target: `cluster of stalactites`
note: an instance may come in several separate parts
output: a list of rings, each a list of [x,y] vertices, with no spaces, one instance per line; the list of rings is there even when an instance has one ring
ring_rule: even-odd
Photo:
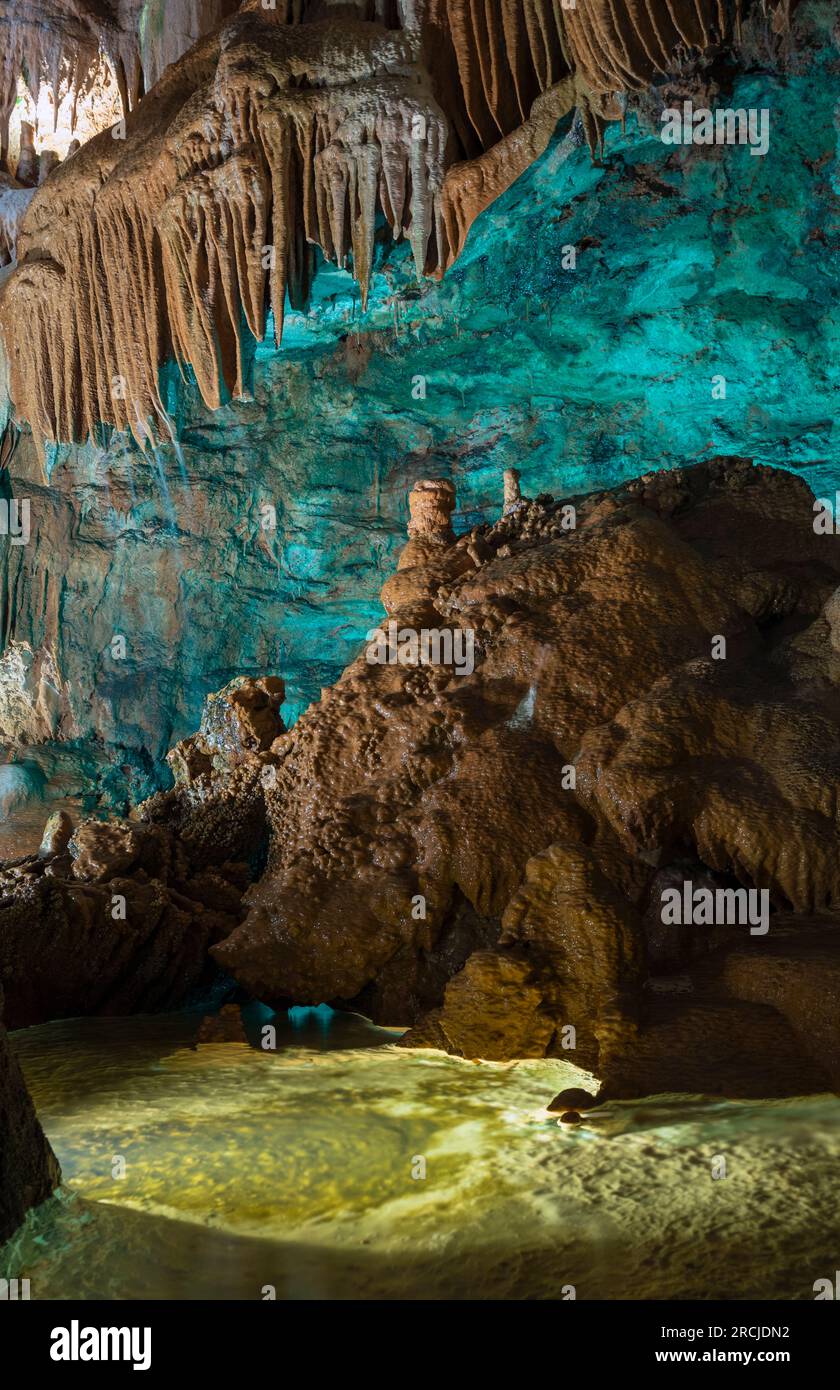
[[[34,26],[13,24],[5,12],[0,12],[0,168],[7,167],[10,119],[18,96],[18,81],[25,76],[35,101],[42,81],[50,85],[56,109],[62,81],[77,94],[91,77],[99,62],[98,49],[84,42],[67,40],[49,31]]]
[[[451,115],[454,131],[465,157],[476,157],[528,119],[535,98],[572,74],[577,74],[579,92],[590,92],[598,109],[605,98],[643,87],[657,77],[672,73],[676,62],[730,41],[738,31],[743,0],[490,0],[427,0],[424,24],[430,69],[437,84],[452,91]],[[598,135],[594,122],[586,130],[591,142]]]
[[[424,271],[434,230],[443,173],[446,125],[432,101],[404,77],[382,74],[366,85],[287,93],[281,102],[237,104],[236,118],[254,136],[221,164],[183,176],[163,205],[156,224],[161,246],[167,314],[176,356],[192,366],[204,399],[213,406],[220,402],[220,375],[229,394],[241,394],[241,320],[258,340],[265,335],[266,285],[278,344],[282,333],[286,295],[297,309],[306,303],[313,266],[313,246],[342,267],[350,257],[363,302],[367,300],[378,214],[382,213],[394,236],[410,239],[418,274]]]
[[[46,439],[77,440],[93,433],[99,421],[130,430],[141,443],[165,435],[169,424],[158,386],[158,367],[170,355],[193,369],[204,400],[212,407],[243,392],[243,333],[262,339],[270,305],[279,342],[287,293],[293,308],[306,304],[315,247],[342,266],[350,262],[364,302],[369,288],[376,227],[381,221],[411,244],[418,274],[442,274],[458,256],[473,219],[540,155],[562,115],[580,108],[591,145],[596,146],[617,91],[640,87],[681,64],[686,55],[734,38],[741,0],[579,0],[567,9],[564,0],[278,0],[275,11],[248,0],[207,45],[203,58],[168,69],[178,101],[158,98],[162,123],[149,128],[140,105],[136,127],[98,185],[65,199],[60,220],[35,198],[23,241],[33,245],[0,299],[0,323],[9,348],[12,395],[19,413]]]
[[[106,29],[101,17],[79,0],[0,0],[0,164],[5,164],[8,154],[10,118],[18,96],[18,84],[22,78],[36,104],[42,84],[50,90],[54,110],[57,114],[62,96],[70,96],[71,122],[75,126],[76,107],[101,77],[107,42],[119,67],[118,78],[125,86],[127,106],[131,97],[139,95],[126,76],[125,62],[129,73],[134,73],[137,66],[134,56],[120,40],[116,29]]]
[[[75,127],[77,109],[111,73],[118,88],[124,116],[136,107],[144,92],[157,82],[167,66],[175,62],[198,38],[214,29],[237,8],[238,0],[100,0],[0,0],[0,167],[7,161],[10,117],[16,101],[19,82],[22,78],[36,104],[41,86],[47,86],[56,117],[62,98],[69,98],[71,127]],[[275,0],[275,5],[289,9],[289,22],[301,0]]]
[[[418,272],[424,271],[436,231],[447,127],[413,58],[415,43],[405,34],[362,23],[337,65],[330,25],[315,25],[279,36],[262,68],[250,46],[230,51],[211,93],[204,88],[171,126],[159,156],[145,166],[139,141],[129,150],[142,161],[136,178],[119,178],[119,163],[86,206],[73,207],[62,226],[49,225],[50,257],[25,255],[2,300],[2,325],[11,349],[12,396],[39,436],[73,440],[87,436],[101,420],[132,432],[143,443],[166,429],[166,413],[158,388],[158,365],[170,351],[193,370],[205,400],[212,406],[243,392],[241,336],[245,325],[256,338],[264,336],[266,304],[270,305],[279,342],[287,291],[293,304],[305,302],[314,244],[341,265],[349,260],[366,297],[378,215],[382,212],[394,234],[410,239]],[[303,69],[332,82],[329,86],[292,85],[267,95],[269,66],[275,81],[293,83]],[[15,322],[29,325],[26,335],[13,335]]]

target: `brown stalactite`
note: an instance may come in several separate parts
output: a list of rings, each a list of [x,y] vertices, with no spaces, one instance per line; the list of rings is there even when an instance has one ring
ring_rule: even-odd
[[[315,245],[342,266],[351,261],[364,305],[368,295],[377,215],[410,242],[418,274],[440,275],[457,259],[474,218],[543,152],[560,118],[578,106],[590,146],[597,151],[616,93],[644,86],[715,42],[732,42],[741,8],[721,0],[583,0],[567,11],[560,0],[429,0],[424,4],[336,6],[292,1],[272,12],[249,0],[239,12],[192,48],[137,105],[137,63],[122,62],[127,105],[134,106],[122,141],[105,132],[82,149],[35,194],[17,235],[19,265],[0,295],[0,325],[9,358],[11,395],[18,413],[40,438],[79,440],[101,421],[132,432],[141,443],[167,433],[168,423],[158,387],[158,369],[170,354],[194,371],[203,398],[212,407],[242,392],[242,331],[263,337],[267,298],[279,341],[287,291],[294,305],[305,305]]]

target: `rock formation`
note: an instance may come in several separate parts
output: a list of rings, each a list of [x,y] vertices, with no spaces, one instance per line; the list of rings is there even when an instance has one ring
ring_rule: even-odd
[[[249,878],[246,866],[222,862],[211,870],[193,864],[183,848],[161,829],[129,822],[86,821],[77,828],[65,852],[39,854],[0,869],[0,976],[6,995],[6,1024],[16,1029],[52,1018],[85,1014],[124,1014],[173,1008],[213,977],[207,961],[207,947],[227,935],[240,917],[240,895]]]
[[[144,92],[156,83],[167,66],[177,60],[201,35],[208,32],[236,7],[232,0],[168,0],[165,6],[158,0],[64,0],[0,0],[0,168],[7,154],[9,118],[17,95],[18,80],[22,79],[35,99],[42,82],[50,89],[54,108],[63,92],[70,95],[75,112],[101,80],[103,66],[107,65],[117,79],[125,115],[135,108]]]
[[[209,867],[221,858],[249,862],[255,868],[263,866],[268,835],[262,777],[263,768],[271,763],[269,749],[284,727],[279,711],[284,696],[284,682],[275,676],[240,678],[207,699],[199,733],[177,745],[167,756],[175,778],[175,789],[148,800],[143,807],[144,818],[173,830],[194,861]]]
[[[0,1245],[20,1226],[29,1209],[47,1199],[60,1181],[59,1167],[38,1121],[17,1062],[12,1053],[4,1028],[0,1021]],[[0,993],[0,1019],[3,1011],[2,991]]]
[[[237,674],[282,670],[292,719],[336,679],[377,619],[379,591],[404,536],[405,496],[417,477],[444,472],[457,479],[459,509],[470,521],[498,516],[501,473],[516,466],[524,494],[590,491],[657,468],[732,450],[799,471],[817,494],[833,494],[833,401],[840,388],[840,363],[831,348],[836,283],[830,230],[838,175],[831,78],[837,61],[823,4],[798,9],[784,78],[770,67],[740,75],[714,102],[771,109],[773,142],[768,159],[753,159],[743,145],[669,147],[634,118],[608,128],[606,156],[593,168],[577,124],[554,137],[546,154],[477,222],[454,272],[416,287],[409,247],[378,240],[369,310],[362,316],[350,276],[320,268],[309,312],[288,314],[283,346],[262,345],[247,380],[254,399],[211,412],[169,365],[161,387],[178,429],[178,445],[144,452],[116,433],[105,444],[47,447],[48,486],[30,432],[24,427],[8,473],[9,496],[32,499],[31,540],[25,547],[0,540],[0,628],[9,651],[0,666],[0,743],[39,742],[51,786],[61,782],[47,740],[95,739],[112,764],[74,781],[118,814],[156,788],[167,749],[198,727],[203,698]],[[708,378],[719,370],[730,382],[726,400],[712,399]],[[767,255],[768,226],[784,228],[784,254]],[[115,633],[126,636],[125,660],[110,654]],[[563,269],[569,244],[576,248],[576,266]],[[264,503],[273,504],[273,524],[264,525]],[[411,392],[421,373],[427,394]]]
[[[0,267],[7,265],[14,260],[19,225],[33,195],[33,190],[0,170]]]
[[[211,983],[215,973],[207,948],[227,936],[242,916],[241,895],[253,873],[262,867],[267,830],[260,775],[264,752],[283,728],[278,712],[283,682],[268,676],[260,681],[239,680],[209,700],[200,732],[172,751],[176,788],[145,803],[145,820],[84,820],[74,831],[66,812],[50,817],[38,853],[0,868],[0,981],[6,993],[6,1024],[14,1029],[61,1016],[147,1012],[172,1008]]]
[[[103,422],[131,432],[139,442],[168,436],[171,426],[158,381],[158,368],[173,355],[183,368],[189,365],[209,406],[244,394],[243,336],[264,337],[268,302],[279,342],[287,293],[293,308],[307,301],[315,246],[340,266],[351,260],[364,305],[368,292],[378,225],[411,243],[418,274],[442,274],[459,255],[472,222],[544,149],[560,118],[578,109],[594,152],[606,122],[624,115],[621,93],[643,90],[652,80],[737,45],[742,14],[741,0],[678,0],[654,12],[626,1],[586,0],[569,10],[547,0],[497,0],[490,6],[447,0],[381,6],[363,1],[330,18],[319,3],[265,9],[247,0],[242,9],[172,66],[129,116],[124,140],[103,131],[53,174],[25,213],[17,237],[18,268],[1,293],[0,327],[9,357],[11,396],[39,439],[84,440]]]
[[[382,597],[398,641],[384,656],[369,649],[267,753],[262,778],[272,833],[267,870],[247,893],[248,916],[211,954],[243,985],[263,1000],[345,1004],[387,1024],[414,1024],[404,1042],[488,1058],[564,1055],[598,1076],[609,1094],[641,1094],[668,1088],[756,1094],[836,1084],[840,986],[837,683],[839,669],[828,626],[840,577],[840,540],[814,532],[813,497],[796,476],[723,458],[566,504],[541,497],[456,540],[450,531],[451,485],[422,483],[414,490],[409,544]],[[767,934],[752,934],[747,920],[663,925],[663,890],[766,890],[771,918]],[[459,675],[446,660],[445,637],[474,633],[475,670]],[[426,661],[409,639],[420,625],[436,631],[437,652]]]
[[[363,653],[288,732],[279,715],[285,687],[277,676],[240,678],[208,700],[199,731],[169,755],[176,785],[121,820],[50,821],[38,852],[0,868],[0,969],[10,1027],[66,1014],[170,1008],[209,983],[219,966],[261,1000],[352,1006],[380,1022],[411,1025],[405,1043],[489,1058],[570,1054],[614,1095],[671,1087],[758,1093],[836,1084],[837,738],[839,543],[814,529],[811,493],[799,479],[736,459],[716,459],[569,501],[524,497],[517,468],[507,468],[501,520],[455,537],[453,482],[427,478],[411,490],[408,544],[381,591],[385,617]],[[99,133],[59,166],[24,128],[16,174],[0,174],[0,260],[17,260],[0,278],[0,332],[15,415],[39,441],[91,439],[102,424],[130,432],[145,448],[171,431],[166,366],[174,361],[211,409],[248,396],[248,358],[270,324],[279,343],[286,309],[306,305],[319,255],[351,269],[366,304],[378,245],[406,239],[417,274],[440,277],[454,265],[473,220],[539,156],[563,116],[598,157],[607,122],[623,120],[629,97],[654,106],[686,81],[725,85],[727,64],[762,32],[768,55],[789,22],[790,5],[703,0],[641,6],[628,0],[526,0],[324,3],[180,5],[167,36],[133,0],[91,9],[83,0],[4,1],[0,19],[16,36],[4,56],[0,127],[21,76],[83,95],[104,60],[120,82],[126,129]],[[80,700],[59,660],[60,635],[85,622],[50,575],[52,537],[73,528],[52,512],[36,566],[19,556],[5,562],[0,722],[21,745],[77,736]],[[689,902],[694,891],[728,907],[707,920],[665,920],[665,897]],[[155,578],[173,610],[190,598],[182,566],[164,564]],[[10,804],[44,774],[12,764],[0,789]],[[117,529],[134,505],[132,465],[108,502]],[[770,924],[733,919],[742,892],[766,900]],[[358,385],[372,349],[343,343],[346,380]],[[73,479],[42,491],[76,516]],[[1,464],[18,440],[2,396]],[[126,744],[162,724],[153,700]],[[113,690],[132,680],[108,667]],[[138,593],[119,580],[130,613]],[[111,616],[95,637],[108,650]],[[140,33],[158,36],[149,59]]]
[[[837,1086],[840,1025],[839,657],[833,640],[840,578],[840,538],[814,527],[815,499],[796,475],[724,457],[569,501],[510,497],[500,520],[456,537],[450,524],[456,493],[447,479],[418,482],[411,494],[408,544],[381,594],[386,617],[362,653],[288,732],[279,717],[284,685],[277,677],[238,680],[208,700],[199,732],[171,752],[175,788],[148,801],[131,821],[50,822],[39,853],[1,871],[0,968],[12,1027],[61,1014],[169,1008],[213,976],[208,955],[252,995],[270,1004],[327,1002],[409,1030],[403,1044],[492,1059],[562,1056],[595,1075],[606,1095],[640,1095],[668,1089],[759,1096]],[[689,910],[668,916],[674,898]]]
[[[210,1014],[203,1018],[196,1037],[196,1046],[203,1044],[236,1043],[248,1043],[246,1028],[242,1020],[240,1006],[233,1004],[226,1004],[218,1013]]]

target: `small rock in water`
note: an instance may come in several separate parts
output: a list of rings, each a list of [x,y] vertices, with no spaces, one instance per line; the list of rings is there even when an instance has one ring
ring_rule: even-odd
[[[233,1004],[223,1005],[218,1014],[208,1015],[203,1019],[196,1039],[196,1043],[243,1042],[248,1043],[247,1035],[242,1021],[240,1006]]]
[[[552,1113],[567,1111],[588,1111],[599,1103],[595,1096],[579,1088],[570,1088],[560,1092],[547,1106],[547,1110]]]
[[[567,1111],[560,1115],[559,1123],[572,1126],[579,1125],[582,1121],[581,1115],[576,1111]]]
[[[60,810],[50,815],[46,823],[38,853],[39,858],[45,858],[64,853],[73,833],[73,825],[70,817],[66,811]]]

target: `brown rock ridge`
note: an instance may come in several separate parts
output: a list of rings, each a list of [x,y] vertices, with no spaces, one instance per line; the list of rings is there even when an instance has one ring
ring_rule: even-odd
[[[377,215],[411,244],[418,274],[442,274],[458,256],[472,220],[543,151],[560,117],[578,107],[594,150],[606,120],[622,116],[618,93],[643,89],[656,77],[737,43],[742,5],[721,0],[582,0],[570,11],[550,0],[439,0],[383,6],[363,0],[334,10],[318,1],[267,8],[248,0],[238,13],[193,47],[131,112],[124,141],[103,132],[52,174],[22,218],[17,247],[19,265],[0,295],[0,326],[9,359],[11,393],[17,412],[41,439],[83,440],[103,421],[145,440],[170,430],[157,379],[159,365],[170,357],[192,365],[204,400],[212,407],[243,392],[242,324],[262,339],[268,302],[280,340],[286,292],[295,308],[306,303],[315,247],[342,266],[349,260],[365,301],[369,283]]]
[[[28,1210],[46,1200],[61,1181],[59,1166],[41,1128],[17,1062],[12,1053],[5,1030],[0,1022],[0,1246],[7,1240],[21,1224]],[[3,1010],[2,991],[0,993],[0,1018]]]
[[[355,661],[331,690],[263,753],[262,783],[272,832],[267,871],[246,893],[247,918],[210,953],[262,1000],[349,1005],[388,1025],[413,1025],[404,1042],[478,1057],[561,1056],[595,1073],[608,1093],[633,1095],[668,1089],[763,1095],[837,1086],[840,1031],[840,661],[830,640],[840,574],[840,539],[813,532],[813,496],[797,476],[736,459],[716,459],[567,504],[514,499],[500,522],[455,539],[449,524],[454,495],[448,482],[420,483],[412,494],[411,538],[382,599],[396,626]],[[749,921],[666,924],[661,893],[687,883],[721,892],[741,888],[768,893],[769,932],[751,935]],[[472,632],[475,669],[457,675],[445,641],[455,655]],[[437,647],[425,652],[409,639],[419,625],[437,632]]]

